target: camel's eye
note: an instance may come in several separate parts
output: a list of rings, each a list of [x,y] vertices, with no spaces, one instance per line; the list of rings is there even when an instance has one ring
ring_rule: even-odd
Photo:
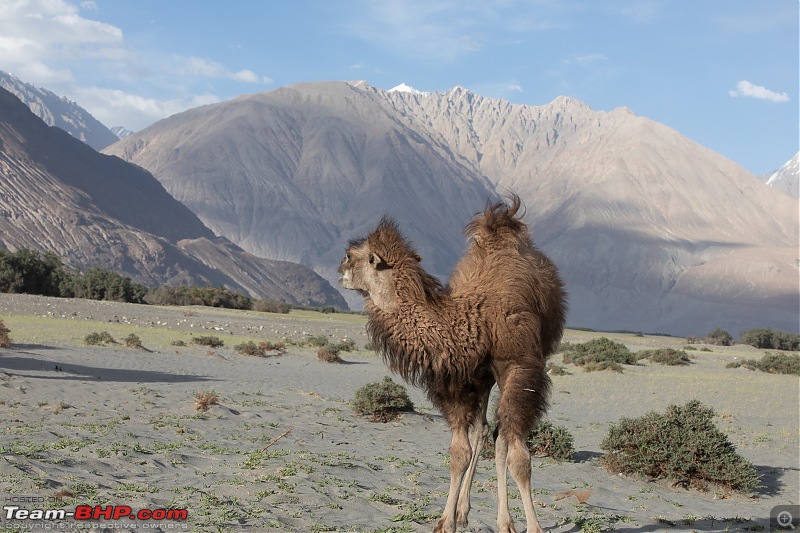
[[[348,253],[346,253],[344,260],[348,262],[350,262],[351,258],[350,254]]]

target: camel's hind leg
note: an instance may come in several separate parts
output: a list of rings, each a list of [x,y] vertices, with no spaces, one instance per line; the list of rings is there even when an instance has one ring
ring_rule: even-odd
[[[543,369],[531,369],[515,368],[506,374],[500,386],[501,396],[497,411],[498,431],[495,447],[495,452],[498,480],[498,528],[501,533],[515,532],[508,508],[507,483],[507,469],[518,485],[525,512],[528,533],[543,533],[534,508],[531,492],[531,458],[525,439],[534,424],[545,410],[551,381]]]

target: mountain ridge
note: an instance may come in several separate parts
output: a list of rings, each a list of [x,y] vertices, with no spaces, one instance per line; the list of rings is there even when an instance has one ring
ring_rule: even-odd
[[[510,189],[520,194],[527,207],[526,219],[537,243],[562,269],[571,297],[570,324],[601,329],[623,329],[700,334],[719,326],[734,330],[757,326],[754,319],[789,330],[797,329],[797,203],[759,182],[743,168],[667,127],[622,108],[597,112],[579,100],[562,96],[543,106],[526,106],[480,96],[458,86],[443,93],[387,92],[363,82],[306,82],[206,106],[167,118],[104,150],[149,169],[173,195],[192,209],[207,225],[255,254],[302,261],[333,282],[340,253],[348,238],[368,232],[385,212],[395,216],[423,254],[426,268],[445,279],[466,244],[460,232],[473,213]]]
[[[54,252],[73,268],[99,267],[121,272],[144,284],[202,284],[221,285],[244,291],[255,297],[265,297],[306,305],[334,305],[346,309],[345,301],[329,284],[305,267],[254,257],[226,239],[218,237],[187,208],[168,195],[161,184],[146,171],[112,156],[101,154],[59,128],[48,126],[32,113],[14,94],[0,88],[0,245],[11,250],[22,248]],[[306,281],[305,285],[296,283],[298,278]]]

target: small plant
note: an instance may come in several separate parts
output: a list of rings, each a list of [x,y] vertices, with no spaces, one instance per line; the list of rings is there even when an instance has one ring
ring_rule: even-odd
[[[317,352],[318,359],[325,362],[332,363],[339,363],[343,362],[339,354],[340,350],[338,346],[329,344],[319,348]]]
[[[219,337],[213,336],[197,336],[192,338],[192,342],[197,345],[206,346],[216,348],[224,346],[224,342]]]
[[[551,362],[547,364],[546,370],[549,375],[571,375],[571,373],[567,371],[565,367]]]
[[[173,346],[179,347],[183,347],[187,346],[184,340],[176,340],[169,343]]]
[[[208,391],[199,392],[195,394],[195,401],[194,405],[196,410],[205,412],[209,409],[211,405],[215,405],[219,403],[219,396],[213,389]]]
[[[11,345],[11,340],[9,336],[10,331],[5,325],[1,319],[0,322],[0,348],[9,348]]]
[[[666,478],[680,484],[706,490],[709,484],[715,484],[730,490],[749,492],[756,488],[759,482],[755,467],[747,460],[737,453],[725,434],[716,428],[712,420],[715,415],[713,409],[704,406],[695,399],[682,406],[670,405],[665,414],[652,412],[638,418],[624,418],[612,426],[599,447],[606,452],[600,461],[608,470],[615,473],[642,475],[654,478]]]
[[[123,339],[123,341],[126,347],[139,349],[143,348],[142,342],[140,338],[135,334],[131,333]]]
[[[622,364],[636,364],[636,357],[625,345],[613,341],[605,337],[601,337],[580,344],[562,343],[560,349],[563,353],[563,362],[567,364],[571,363],[583,367],[588,371],[603,370],[611,370],[622,372]]]
[[[107,332],[93,332],[89,334],[85,337],[84,342],[86,345],[97,346],[104,346],[110,344],[118,344],[114,338]]]
[[[357,390],[352,405],[357,414],[365,416],[370,416],[373,421],[380,422],[388,422],[398,417],[401,412],[413,411],[414,406],[403,386],[394,382],[390,377],[386,376],[382,382],[369,383]]]
[[[558,461],[571,461],[575,452],[574,447],[574,440],[572,436],[566,428],[562,426],[557,426],[548,420],[541,420],[533,429],[526,439],[526,442],[532,454],[538,457],[548,456]]]
[[[324,336],[311,336],[306,339],[304,343],[306,346],[315,347],[321,347],[327,345],[330,341]]]
[[[796,354],[787,354],[781,353],[775,354],[768,352],[759,360],[749,359],[727,363],[726,368],[736,368],[743,366],[751,370],[758,370],[764,372],[776,374],[781,374],[800,375],[800,355]]]
[[[264,341],[257,344],[252,341],[247,341],[233,347],[235,352],[244,355],[264,357],[268,356],[270,351],[271,352],[285,353],[285,344],[282,342],[272,343],[268,341]]]
[[[338,350],[342,352],[350,352],[355,350],[356,344],[354,340],[346,339],[334,345]]]
[[[683,350],[678,350],[671,348],[663,348],[659,349],[644,350],[636,353],[637,360],[647,359],[652,362],[667,365],[688,365],[690,362],[690,356]]]

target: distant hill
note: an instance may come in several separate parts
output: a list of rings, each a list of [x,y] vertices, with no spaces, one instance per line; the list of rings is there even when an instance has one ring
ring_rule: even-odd
[[[339,293],[310,269],[297,264],[256,258],[224,238],[218,237],[188,209],[170,196],[151,174],[118,158],[101,154],[59,128],[47,126],[10,92],[0,89],[0,246],[14,251],[22,247],[54,252],[74,268],[105,268],[126,274],[147,285],[174,284],[207,284],[241,290],[255,297],[266,297],[298,304],[347,306]]]
[[[64,97],[60,97],[51,91],[31,85],[4,71],[0,71],[0,88],[5,89],[18,97],[31,111],[48,125],[58,127],[97,150],[101,149],[117,141],[118,137],[88,112],[76,103]]]
[[[254,254],[302,262],[332,281],[346,240],[370,230],[384,213],[393,214],[421,251],[426,268],[445,278],[465,246],[461,231],[466,221],[490,199],[512,189],[522,196],[535,240],[560,266],[570,294],[570,325],[605,329],[622,329],[702,335],[718,326],[733,331],[765,325],[792,331],[798,330],[798,202],[761,183],[743,168],[667,127],[622,108],[607,112],[595,111],[579,100],[561,97],[543,106],[525,106],[483,97],[458,87],[443,93],[387,92],[364,83],[321,82],[299,84],[186,111],[158,122],[105,150],[150,170],[167,189],[212,228]],[[350,302],[357,305],[358,297],[349,293]]]
[[[778,170],[772,173],[764,175],[760,177],[766,184],[796,199],[800,199],[800,151],[794,157],[785,164]]]

